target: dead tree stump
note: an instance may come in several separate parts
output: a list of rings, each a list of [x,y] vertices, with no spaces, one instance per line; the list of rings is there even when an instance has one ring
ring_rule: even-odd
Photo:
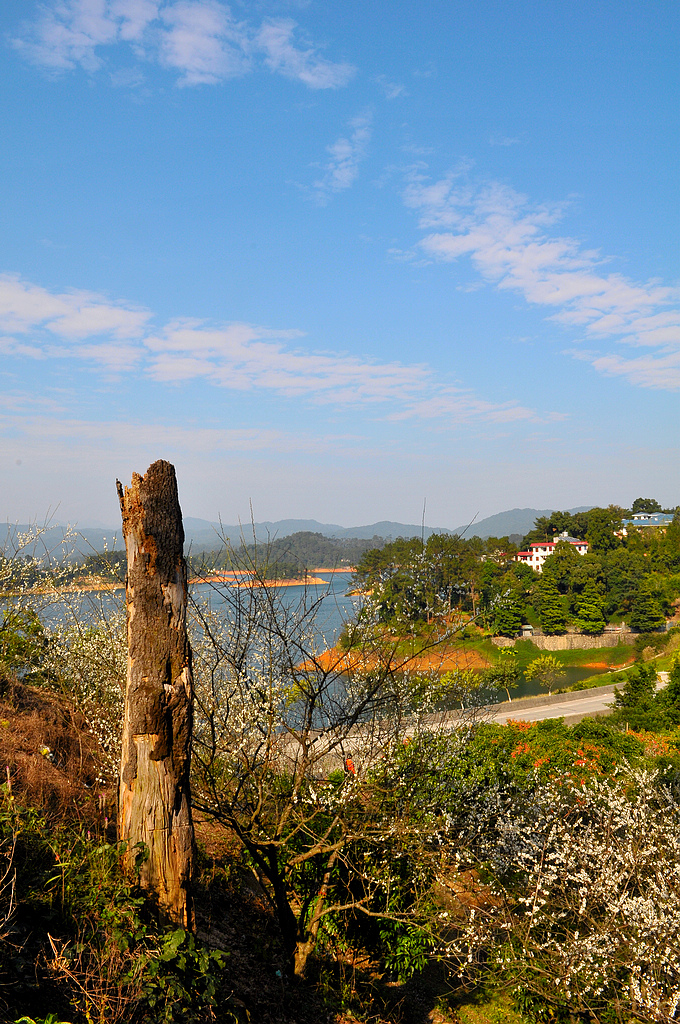
[[[189,777],[193,708],[191,650],[186,629],[187,573],[183,551],[184,535],[174,467],[166,461],[156,461],[142,477],[135,473],[129,488],[117,481],[127,555],[126,602],[127,610],[128,662],[123,730],[118,819],[119,838],[128,842],[127,865],[134,865],[137,843],[145,844],[149,856],[141,866],[140,883],[157,895],[161,914],[189,929],[194,925],[189,891],[194,853]]]

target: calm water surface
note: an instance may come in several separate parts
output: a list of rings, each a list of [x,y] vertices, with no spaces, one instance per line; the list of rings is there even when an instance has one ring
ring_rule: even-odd
[[[274,588],[283,606],[293,611],[304,602],[308,605],[318,602],[314,618],[314,634],[318,646],[333,646],[337,640],[344,624],[358,609],[361,598],[347,594],[352,574],[343,572],[319,576],[328,582],[322,585],[303,585]],[[47,624],[65,616],[85,621],[99,617],[103,613],[107,615],[124,605],[124,592],[120,590],[115,592],[97,592],[75,595],[67,601],[59,599],[45,605],[40,614]],[[216,612],[227,601],[225,585],[205,584],[191,586],[191,594],[195,599],[208,601]],[[606,672],[606,670],[583,667],[569,666],[558,686],[562,689],[588,677]],[[518,687],[510,692],[513,698],[534,695],[544,692],[536,681],[522,679]],[[507,699],[505,691],[489,691],[488,698],[495,701]],[[597,657],[593,651],[593,661]]]

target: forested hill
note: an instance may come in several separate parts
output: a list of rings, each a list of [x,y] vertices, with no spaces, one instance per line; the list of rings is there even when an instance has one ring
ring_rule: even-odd
[[[382,548],[385,542],[383,537],[375,536],[370,539],[346,538],[329,538],[318,532],[300,531],[286,537],[256,544],[193,555],[189,557],[191,568],[198,573],[208,568],[228,567],[234,564],[255,564],[270,577],[295,577],[308,570],[319,568],[352,568],[368,550]]]
[[[369,540],[350,538],[329,538],[320,533],[308,531],[301,531],[287,537],[260,543],[243,546],[225,546],[219,551],[205,551],[188,554],[190,576],[201,576],[218,569],[239,567],[244,568],[257,567],[258,572],[270,578],[296,578],[313,569],[353,569],[367,551],[382,548],[385,543],[384,538],[376,536]],[[107,575],[113,569],[121,578],[125,575],[126,555],[122,550],[104,553],[92,554],[86,558],[82,567],[86,573]]]

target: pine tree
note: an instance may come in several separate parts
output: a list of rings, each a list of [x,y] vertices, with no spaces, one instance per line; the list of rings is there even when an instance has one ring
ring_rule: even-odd
[[[563,632],[566,626],[566,615],[563,602],[555,580],[550,574],[544,572],[541,580],[539,592],[539,613],[541,627],[546,634],[557,634]]]
[[[521,603],[511,596],[501,603],[494,609],[493,618],[494,634],[511,637],[516,636],[521,630],[523,619],[523,609]]]
[[[670,672],[668,685],[656,695],[656,701],[666,725],[676,727],[680,725],[680,660],[676,660]]]
[[[631,628],[635,631],[643,633],[662,628],[666,621],[661,609],[648,584],[641,584],[637,594],[633,601],[630,622]]]
[[[576,625],[583,633],[592,634],[601,633],[605,625],[605,621],[603,613],[603,603],[594,581],[588,580],[585,585],[576,606],[577,617]]]
[[[653,731],[661,725],[660,711],[655,694],[657,673],[653,665],[637,664],[629,673],[622,692],[615,688],[615,706],[614,719],[629,726],[635,730],[642,729]]]

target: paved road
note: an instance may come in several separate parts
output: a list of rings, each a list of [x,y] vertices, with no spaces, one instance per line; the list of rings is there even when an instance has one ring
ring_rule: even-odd
[[[494,713],[492,720],[503,725],[510,719],[518,719],[526,721],[535,721],[552,718],[564,717],[567,724],[573,724],[585,717],[610,713],[614,700],[614,687],[610,686],[604,694],[600,691],[604,688],[598,688],[598,693],[589,695],[587,691],[579,691],[574,693],[557,695],[552,698],[536,699],[530,703],[520,700],[500,706]]]
[[[610,714],[614,703],[614,683],[595,688],[568,693],[517,699],[511,702],[505,702],[487,710],[482,719],[505,724],[511,719],[531,722],[562,717],[567,725],[574,725],[586,717]],[[359,729],[346,738],[342,746],[333,750],[328,756],[327,770],[337,766],[345,755],[349,754],[360,764],[367,752]],[[430,727],[435,730],[442,728],[451,729],[460,726],[463,720],[458,713],[450,712],[443,715],[432,716]],[[657,689],[661,689],[668,684],[668,672],[658,672]],[[295,745],[289,737],[285,745],[287,757],[295,756]],[[412,725],[403,729],[404,738],[413,736],[416,726]],[[383,749],[379,742],[376,749]],[[321,736],[319,742],[324,742]]]
[[[511,719],[517,719],[527,721],[536,721],[552,718],[564,717],[566,724],[575,724],[583,718],[611,713],[614,703],[614,684],[583,691],[579,691],[547,697],[535,697],[497,705],[492,714],[492,720],[502,725]],[[665,671],[658,672],[657,690],[667,685],[669,680],[669,673]]]

